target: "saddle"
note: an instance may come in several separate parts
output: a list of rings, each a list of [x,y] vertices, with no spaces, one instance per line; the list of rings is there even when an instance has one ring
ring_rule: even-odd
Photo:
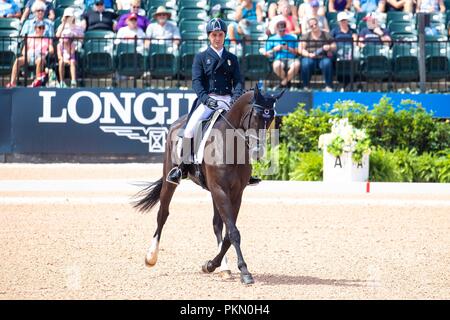
[[[194,169],[194,175],[199,181],[202,187],[207,190],[206,182],[201,170],[201,165],[203,161],[204,152],[206,143],[214,125],[217,121],[221,114],[227,112],[223,109],[218,109],[210,115],[210,117],[206,119],[199,122],[196,127],[194,137],[193,156],[193,160],[191,164],[188,164]],[[177,141],[176,149],[180,157],[181,151],[181,139]],[[184,128],[178,130],[178,136],[182,138],[184,135]]]

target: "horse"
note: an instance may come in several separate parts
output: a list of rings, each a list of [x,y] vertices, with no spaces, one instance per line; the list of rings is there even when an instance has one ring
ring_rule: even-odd
[[[212,128],[224,136],[228,129],[237,134],[231,140],[241,140],[246,155],[244,161],[237,162],[238,150],[237,144],[228,142],[219,146],[219,139],[208,137],[205,148],[211,147],[219,153],[234,152],[234,157],[231,163],[213,161],[209,163],[204,160],[196,169],[194,164],[187,167],[189,179],[208,190],[211,195],[214,209],[213,222],[213,227],[219,249],[219,253],[211,260],[207,261],[202,267],[203,272],[212,274],[218,266],[231,277],[231,273],[228,268],[225,255],[232,244],[235,248],[238,259],[237,263],[242,284],[254,284],[253,278],[247,267],[240,245],[241,237],[236,223],[242,200],[243,192],[249,180],[252,168],[249,154],[251,150],[249,139],[253,137],[256,141],[257,148],[261,148],[261,139],[248,133],[268,129],[275,116],[275,103],[283,95],[284,91],[276,95],[264,94],[256,87],[240,96],[226,113],[222,114]],[[159,201],[160,205],[157,216],[157,227],[145,258],[145,264],[150,267],[154,266],[157,261],[162,229],[169,215],[169,205],[177,185],[167,182],[165,178],[170,170],[176,165],[173,155],[176,150],[175,139],[166,139],[166,148],[163,165],[163,176],[158,181],[149,184],[137,194],[137,199],[134,203],[134,208],[142,212],[150,211]],[[168,132],[168,137],[176,137],[176,132],[185,125],[187,116],[185,115],[173,123]],[[223,238],[223,228],[225,224],[226,231]]]

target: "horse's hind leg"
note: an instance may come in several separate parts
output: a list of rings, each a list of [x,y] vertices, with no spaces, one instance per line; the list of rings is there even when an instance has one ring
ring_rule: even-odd
[[[218,210],[213,200],[214,209],[213,226],[215,235],[216,235],[218,246],[219,253],[221,252],[223,241],[223,222],[221,218]],[[222,277],[222,278],[227,279],[231,278],[231,272],[229,266],[228,268],[228,264],[226,256],[223,256],[220,267],[220,273]]]
[[[150,267],[154,266],[157,261],[159,249],[159,244],[163,227],[169,215],[169,205],[177,185],[171,184],[163,180],[163,185],[161,190],[160,199],[160,206],[158,211],[157,220],[157,228],[155,232],[150,246],[147,252],[145,259],[145,264]]]

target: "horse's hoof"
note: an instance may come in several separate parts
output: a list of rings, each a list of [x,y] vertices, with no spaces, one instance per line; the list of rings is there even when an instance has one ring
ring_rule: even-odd
[[[155,265],[157,261],[157,257],[155,256],[151,256],[150,258],[146,256],[145,259],[145,264],[147,267],[151,267],[155,266]]]
[[[211,261],[207,261],[202,267],[202,271],[205,273],[210,273],[214,272],[215,268],[213,268],[212,263]]]
[[[241,282],[244,284],[249,285],[254,283],[254,282],[253,278],[251,274],[241,274]]]
[[[232,275],[231,271],[229,270],[222,270],[221,272],[220,270],[220,275],[223,280],[229,280],[233,278]]]

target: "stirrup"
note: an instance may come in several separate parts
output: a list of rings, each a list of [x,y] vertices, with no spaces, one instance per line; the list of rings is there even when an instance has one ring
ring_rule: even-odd
[[[173,184],[178,185],[180,184],[180,180],[182,176],[182,170],[177,166],[173,168],[172,168],[167,175],[166,180],[168,182]]]

